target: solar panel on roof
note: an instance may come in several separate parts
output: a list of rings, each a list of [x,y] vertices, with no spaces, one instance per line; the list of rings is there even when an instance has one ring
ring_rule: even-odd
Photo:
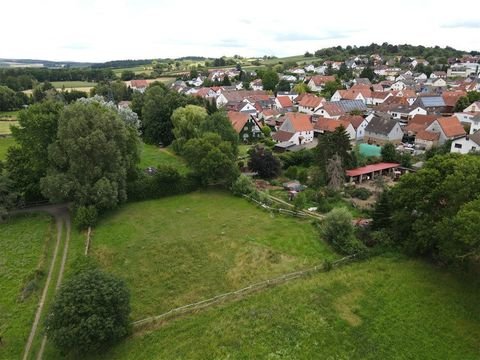
[[[423,103],[426,107],[438,107],[445,106],[445,103],[442,97],[425,97],[421,99]]]

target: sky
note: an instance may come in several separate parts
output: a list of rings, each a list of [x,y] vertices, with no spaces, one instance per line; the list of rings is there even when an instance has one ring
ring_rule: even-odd
[[[0,58],[98,62],[123,59],[173,58],[184,56],[197,56],[214,57],[239,55],[247,57],[273,55],[280,57],[311,52],[325,47],[341,45],[367,45],[373,42],[379,43],[450,46],[462,50],[480,50],[480,0],[458,0],[454,2],[412,0],[388,2],[384,0],[354,1],[272,1],[250,0],[235,1],[115,0],[3,0],[0,9]]]

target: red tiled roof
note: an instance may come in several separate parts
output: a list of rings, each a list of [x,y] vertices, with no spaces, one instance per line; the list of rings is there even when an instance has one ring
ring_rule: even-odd
[[[145,88],[149,85],[148,84],[147,80],[131,80],[131,82],[130,83],[132,88]]]
[[[347,176],[354,176],[365,175],[373,172],[374,171],[378,171],[385,170],[393,168],[398,167],[401,165],[397,163],[377,163],[379,164],[374,164],[354,169],[348,170],[346,172]]]
[[[356,129],[359,127],[364,120],[364,119],[362,116],[358,115],[344,115],[339,118],[339,120],[340,120],[348,122]]]
[[[453,137],[461,136],[466,135],[465,129],[463,127],[457,117],[453,116],[449,117],[442,117],[437,119],[437,120],[443,131],[446,136],[450,138]]]
[[[337,127],[343,126],[345,129],[351,124],[347,121],[337,120],[333,119],[323,118],[319,118],[316,123],[314,127],[314,129],[327,132],[334,132]]]
[[[419,130],[416,135],[416,139],[424,140],[429,141],[438,141],[440,136],[440,133],[436,132],[434,132],[423,130]]]
[[[324,85],[328,82],[336,81],[335,76],[329,76],[319,75],[315,75],[317,76],[313,76],[311,79],[314,83],[317,86]]]
[[[286,113],[286,118],[290,120],[290,122],[295,130],[295,132],[306,131],[310,131],[314,129],[310,120],[310,116],[306,114],[298,113],[288,113],[287,115]]]
[[[294,134],[289,132],[278,130],[280,131],[278,131],[271,135],[273,139],[281,142],[290,140]]]
[[[447,107],[448,106],[454,107],[456,104],[459,98],[466,95],[466,92],[462,91],[447,91],[442,93],[442,97]]]
[[[424,130],[434,122],[439,116],[437,115],[415,115],[409,122],[407,126],[404,128],[405,132],[410,132],[415,134],[416,133],[422,130]]]
[[[325,99],[312,94],[306,94],[306,95],[302,97],[302,99],[298,102],[299,106],[315,108],[319,106]]]
[[[227,115],[231,122],[233,127],[237,133],[240,133],[244,127],[248,120],[250,116],[250,114],[238,112],[230,111],[227,114]]]
[[[330,103],[325,105],[324,104],[323,109],[327,114],[331,116],[335,116],[344,115],[345,113],[340,107],[339,105],[332,103]]]
[[[282,108],[288,108],[293,106],[293,102],[291,100],[288,96],[281,96],[277,97],[277,99],[280,104]]]

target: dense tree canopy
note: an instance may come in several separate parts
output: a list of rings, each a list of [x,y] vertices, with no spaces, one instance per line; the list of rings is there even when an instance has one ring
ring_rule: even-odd
[[[135,174],[137,161],[139,161],[138,136],[136,129],[125,124],[117,112],[97,102],[77,102],[66,107],[60,117],[58,127],[57,139],[48,149],[50,163],[48,174],[41,182],[42,194],[52,201],[72,201],[78,206],[85,206],[92,205],[101,210],[115,207],[126,200],[126,187],[127,179]]]
[[[84,354],[101,350],[126,336],[129,332],[130,296],[128,289],[123,281],[94,268],[93,270],[84,270],[76,274],[63,285],[56,296],[45,321],[46,331],[49,339],[63,354]]]
[[[257,145],[256,147],[251,149],[249,152],[250,157],[248,163],[249,168],[253,171],[257,172],[259,176],[263,178],[268,179],[275,177],[279,175],[281,170],[281,164],[279,160],[271,151],[272,150],[267,149],[262,146]]]
[[[402,177],[397,185],[388,194],[388,199],[383,199],[379,204],[383,207],[377,210],[377,216],[382,227],[390,231],[396,242],[410,252],[432,256],[443,261],[456,261],[469,257],[480,257],[480,237],[478,237],[478,220],[480,216],[480,156],[449,154],[435,157],[427,161],[423,169],[415,173],[408,174]]]
[[[20,112],[18,117],[19,127],[12,127],[12,136],[14,137],[16,145],[8,150],[7,154],[6,169],[13,182],[15,189],[23,196],[26,201],[38,200],[42,198],[40,190],[40,179],[45,176],[49,165],[48,154],[49,145],[55,141],[60,113],[63,108],[63,104],[58,102],[49,101],[32,105],[27,109]]]
[[[277,73],[277,72],[272,69],[266,69],[261,78],[262,79],[263,89],[265,90],[269,90],[273,91],[277,88],[276,87],[279,82],[279,77]]]

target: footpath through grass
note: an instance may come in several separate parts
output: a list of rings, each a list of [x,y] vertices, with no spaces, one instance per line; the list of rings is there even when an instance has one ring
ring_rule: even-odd
[[[455,276],[421,261],[398,258],[380,257],[360,263],[355,263],[332,271],[297,280],[250,296],[242,300],[216,307],[172,321],[156,330],[135,334],[109,352],[92,358],[99,359],[329,359],[446,359],[472,360],[480,358],[480,313],[478,309],[480,294],[479,281]]]
[[[4,223],[0,223],[0,335],[2,339],[0,346],[0,359],[16,359],[21,358],[30,330],[38,303],[43,287],[46,273],[48,269],[50,253],[55,239],[55,226],[49,215],[31,215],[29,216],[15,217]]]

